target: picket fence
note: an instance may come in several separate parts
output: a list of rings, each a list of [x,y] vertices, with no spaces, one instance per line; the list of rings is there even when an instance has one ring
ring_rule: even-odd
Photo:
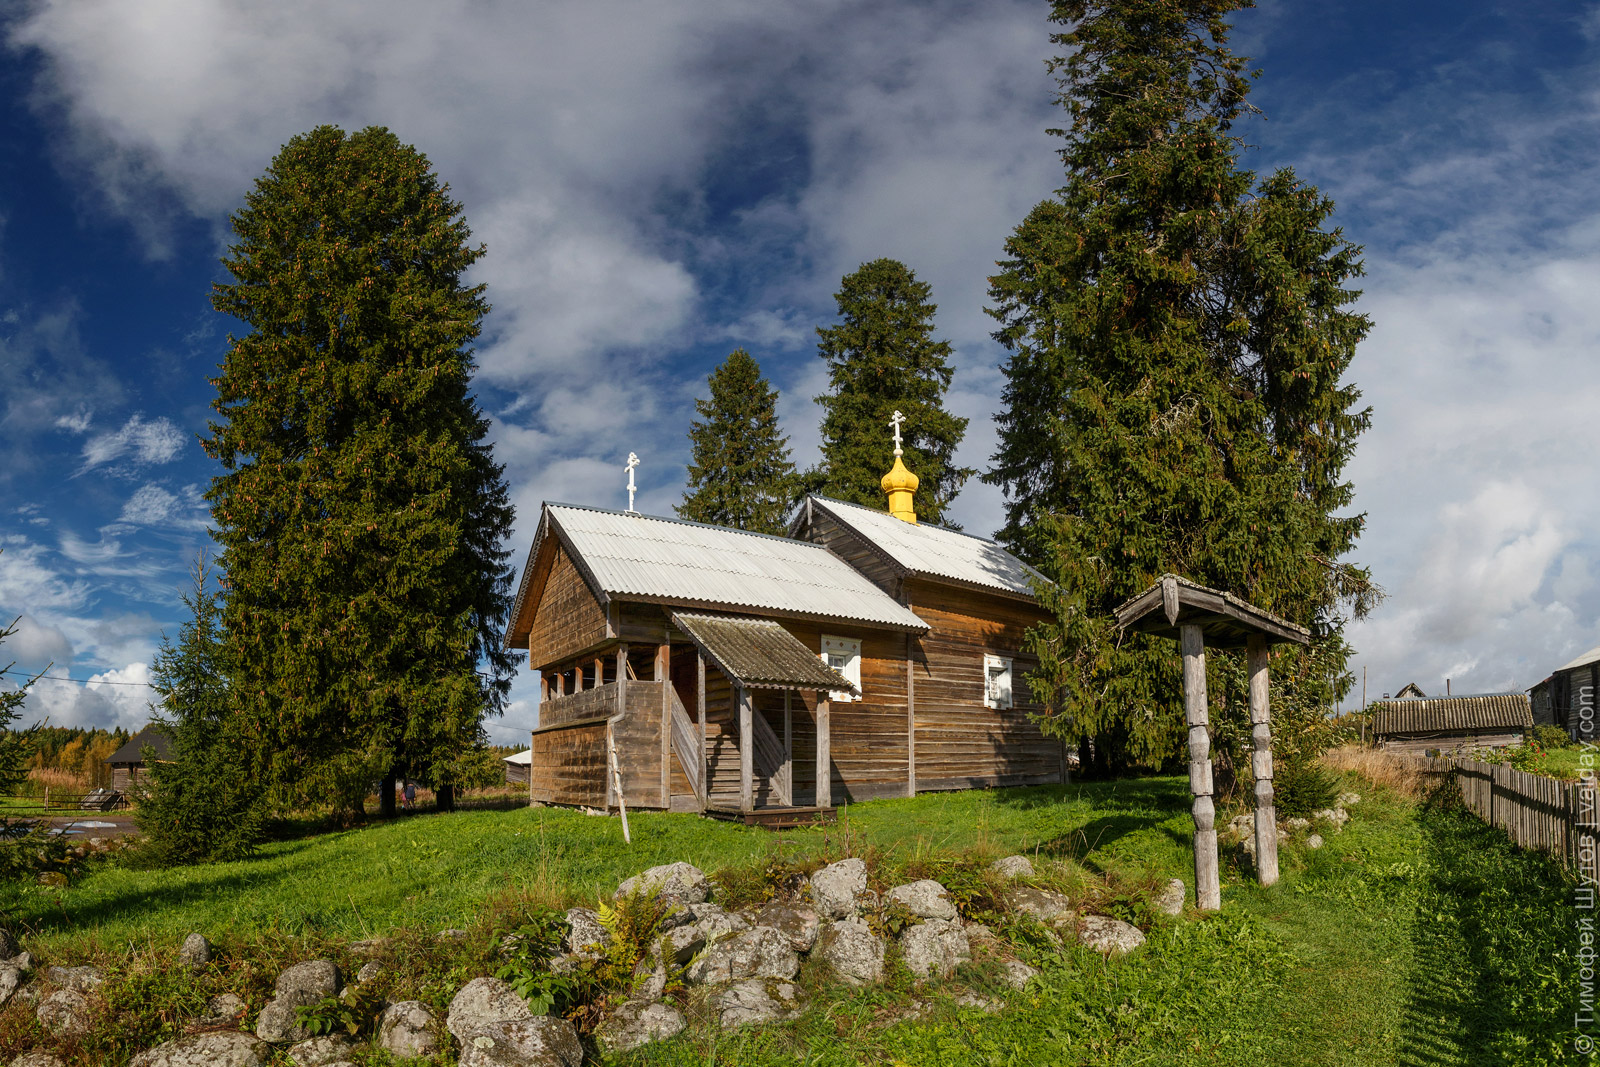
[[[1424,759],[1430,774],[1453,774],[1467,807],[1489,824],[1503,829],[1516,846],[1545,851],[1574,871],[1581,881],[1592,886],[1600,881],[1600,793],[1593,779],[1572,783],[1526,772],[1504,765],[1495,765],[1464,758],[1439,757]]]

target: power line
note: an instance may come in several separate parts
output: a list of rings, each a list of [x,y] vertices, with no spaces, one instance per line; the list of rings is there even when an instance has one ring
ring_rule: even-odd
[[[0,674],[7,674],[25,677],[35,678],[40,681],[61,682],[67,682],[84,686],[114,685],[137,686],[156,688],[155,683],[145,682],[115,681],[105,680],[87,680],[49,675],[34,675],[30,672],[11,669],[0,669]]]

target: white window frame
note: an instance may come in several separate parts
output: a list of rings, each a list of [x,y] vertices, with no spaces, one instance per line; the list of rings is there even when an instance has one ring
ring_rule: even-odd
[[[983,665],[983,707],[999,710],[1010,710],[1015,706],[1014,671],[1014,658],[992,654],[985,654]],[[1000,668],[1003,674],[1005,688],[1003,696],[999,695],[991,685],[992,673],[995,668]]]
[[[822,635],[819,657],[824,664],[834,668],[855,686],[858,692],[862,689],[861,674],[861,643],[859,639]],[[833,691],[828,698],[833,702],[848,702],[861,699],[848,691]],[[843,661],[842,665],[830,661],[830,655]]]

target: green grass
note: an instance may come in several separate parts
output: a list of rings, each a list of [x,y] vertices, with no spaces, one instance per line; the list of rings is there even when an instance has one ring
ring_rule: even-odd
[[[956,1067],[1043,1063],[1111,1065],[1537,1065],[1569,1062],[1576,972],[1571,885],[1544,857],[1512,850],[1502,835],[1450,806],[1422,806],[1349,782],[1365,796],[1348,827],[1316,852],[1294,842],[1285,848],[1281,884],[1262,890],[1224,853],[1224,911],[1153,924],[1145,949],[1111,962],[1081,949],[1023,953],[1045,972],[1025,994],[1003,992],[981,965],[932,995],[928,1013],[915,1022],[894,1021],[918,995],[902,971],[882,988],[855,992],[830,985],[808,963],[811,1008],[793,1024],[721,1034],[706,1027],[616,1061],[638,1067],[719,1064],[906,1065]],[[137,946],[158,956],[190,930],[292,956],[295,944],[482,923],[485,901],[501,893],[546,901],[591,899],[646,866],[685,858],[709,870],[782,858],[795,862],[866,853],[886,876],[957,850],[997,856],[1018,850],[1061,862],[1083,891],[1116,898],[1175,874],[1191,881],[1186,779],[1160,778],[1106,784],[934,795],[854,806],[842,826],[778,834],[678,815],[635,814],[632,846],[623,846],[617,821],[552,809],[417,816],[360,830],[274,844],[250,862],[161,873],[100,867],[66,890],[26,889],[12,899],[13,917],[35,932],[30,948],[60,961]],[[465,974],[461,961],[441,960],[422,997],[441,1001]],[[963,986],[1007,1002],[997,1016],[958,1007],[946,997]],[[270,967],[249,979],[264,990]]]
[[[1544,767],[1541,773],[1551,777],[1566,780],[1576,780],[1582,770],[1586,768],[1592,771],[1600,769],[1600,750],[1587,750],[1579,745],[1550,749],[1546,750]]]

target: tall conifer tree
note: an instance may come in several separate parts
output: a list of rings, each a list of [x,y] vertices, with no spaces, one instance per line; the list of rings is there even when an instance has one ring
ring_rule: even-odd
[[[459,759],[481,736],[481,718],[501,709],[513,664],[501,645],[510,581],[503,542],[513,518],[502,473],[485,439],[489,423],[470,393],[471,348],[487,308],[482,287],[464,284],[464,271],[484,253],[426,158],[382,127],[350,134],[326,125],[291,140],[272,162],[232,221],[237,240],[224,263],[234,281],[215,287],[213,305],[249,327],[231,345],[214,383],[218,392],[207,450],[225,469],[208,491],[228,584],[224,609],[225,647],[259,780],[279,805],[322,800],[357,810],[371,780],[399,768],[448,791]]]
[[[1275,702],[1281,719],[1313,724],[1345,680],[1344,614],[1365,612],[1376,593],[1365,570],[1343,561],[1362,529],[1363,517],[1338,514],[1353,498],[1342,471],[1370,417],[1342,377],[1370,322],[1350,310],[1361,251],[1326,226],[1334,205],[1285,169],[1260,182],[1238,162],[1243,145],[1232,126],[1248,111],[1249,71],[1227,48],[1225,16],[1249,0],[1057,0],[1051,20],[1069,29],[1052,37],[1071,52],[1052,63],[1071,124],[1059,134],[1069,183],[1017,227],[990,288],[999,341],[1010,350],[994,466],[985,478],[1007,492],[1007,521],[1001,537],[1059,581],[1045,597],[1056,618],[1030,635],[1042,665],[1032,682],[1066,736],[1096,738],[1100,756],[1154,762],[1174,753],[1183,734],[1176,658],[1169,644],[1115,634],[1109,611],[1167,570],[1225,589],[1313,629],[1313,651],[1278,657]],[[1220,662],[1214,701],[1238,710],[1242,675]]]
[[[822,462],[808,477],[809,488],[831,497],[882,509],[886,501],[879,482],[894,462],[890,418],[896,409],[904,412],[904,463],[921,480],[915,504],[922,521],[945,524],[948,507],[974,469],[955,466],[955,455],[969,420],[950,414],[942,405],[952,377],[950,344],[932,338],[935,306],[930,300],[931,288],[899,261],[884,258],[867,263],[844,278],[836,298],[840,323],[818,329],[820,355],[830,366],[830,392],[815,399],[824,407]]]
[[[696,400],[696,407],[703,421],[693,421],[689,435],[694,449],[688,469],[689,484],[683,502],[675,509],[682,518],[770,534],[784,534],[786,514],[796,495],[796,476],[786,439],[780,432],[776,410],[778,391],[763,378],[758,363],[743,348],[734,350],[708,377],[709,400]]]

